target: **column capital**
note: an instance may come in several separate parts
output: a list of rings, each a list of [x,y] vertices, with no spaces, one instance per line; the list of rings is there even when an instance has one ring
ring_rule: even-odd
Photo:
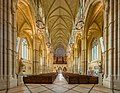
[[[83,36],[82,35],[81,40],[83,40],[87,39],[87,36]]]
[[[110,7],[109,8],[108,0],[105,4],[104,10],[108,15],[109,11]]]

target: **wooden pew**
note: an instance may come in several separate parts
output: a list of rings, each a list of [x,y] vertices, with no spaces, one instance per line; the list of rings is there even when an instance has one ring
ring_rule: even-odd
[[[78,79],[79,77],[78,78],[79,74],[67,73],[62,73],[64,77],[68,83],[69,84],[75,84],[79,82],[78,80],[80,79]]]
[[[79,84],[89,84],[89,76],[85,75],[79,75]]]
[[[89,84],[98,84],[98,77],[94,76],[89,76]]]
[[[57,73],[46,73],[44,74],[36,75],[32,75],[25,77],[23,77],[23,79],[24,83],[29,84],[52,84],[57,76]]]
[[[67,77],[68,84],[78,84],[79,82],[79,78],[78,80],[79,76],[80,75],[74,74],[76,75],[72,74],[70,76],[70,73]]]
[[[71,73],[62,73],[64,77],[68,83],[69,84],[98,84],[98,77],[94,76],[83,75]]]

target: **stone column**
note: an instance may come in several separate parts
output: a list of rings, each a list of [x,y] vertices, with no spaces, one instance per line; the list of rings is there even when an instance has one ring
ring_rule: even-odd
[[[107,67],[108,71],[108,76],[105,80],[104,78],[103,85],[110,88],[113,88],[113,81],[114,67],[114,0],[110,0],[109,4],[110,6],[109,14],[110,12],[108,19],[109,17],[108,21],[109,19],[108,28],[108,43],[105,43],[105,45],[108,45],[108,49],[105,51],[108,52],[108,61],[107,59],[108,65],[108,69]]]
[[[45,48],[45,60],[44,58],[45,62],[44,60],[45,64],[45,73],[47,73],[47,56],[48,58],[47,54],[47,50]]]
[[[16,55],[16,39],[17,41],[16,34],[15,15],[15,11],[14,2],[13,2],[9,0],[3,0],[5,1],[0,1],[0,28],[1,31],[0,32],[2,36],[0,36],[1,39],[0,40],[1,47],[0,50],[2,49],[1,53],[0,54],[1,59],[0,63],[2,67],[0,67],[1,68],[3,69],[1,71],[0,69],[0,74],[2,74],[2,83],[0,79],[0,89],[7,89],[12,87],[17,86],[17,82],[15,73],[15,69]]]
[[[106,79],[108,75],[108,51],[107,53],[108,47],[108,14],[109,6],[108,8],[108,3],[107,1],[105,5],[104,16],[104,33],[103,31],[104,43],[105,48],[104,57],[104,79]]]
[[[74,48],[74,65],[75,63],[74,68],[74,72],[77,73],[78,73],[78,57],[77,52],[77,48]]]
[[[120,67],[118,67],[119,65],[119,54],[118,56],[119,50],[119,45],[120,47],[119,43],[120,45],[119,40],[119,33],[120,35],[119,31],[120,33],[119,26],[119,15],[120,17],[119,12],[119,5],[118,1],[120,0],[114,0],[114,79],[113,77],[114,81],[114,83],[113,81],[114,87],[113,85],[114,89],[119,89],[120,91],[120,81],[119,76],[120,78],[119,73],[119,69]]]
[[[110,15],[109,19],[109,23],[108,26],[109,24],[108,30],[109,28],[108,41],[109,39],[108,46],[108,63],[109,61],[108,66],[108,81],[109,79],[108,87],[112,88],[113,87],[113,83],[112,85],[113,81],[114,67],[114,40],[113,42],[114,38],[114,0],[110,0],[110,14],[108,15]]]
[[[82,42],[81,46],[82,44],[81,51],[81,55],[82,53],[81,58],[81,71],[82,73],[81,74],[85,73],[84,72],[84,57],[85,53],[83,52],[85,52],[84,47],[84,39],[82,37],[81,44]]]
[[[50,51],[48,58],[48,68],[49,66],[48,72],[52,72],[53,62],[52,60],[53,56],[53,55]]]
[[[3,71],[4,75],[4,79],[7,80],[7,0],[4,0],[3,3],[3,23],[1,24],[5,24],[3,26],[3,61],[4,63],[3,62],[4,68],[3,66],[4,72]]]
[[[13,22],[12,20],[13,26],[13,31],[14,35],[12,40],[13,40],[14,47],[13,45],[14,50],[13,53],[14,51],[13,56],[14,56],[13,59],[14,57],[13,66],[13,70],[12,74],[15,79],[16,77],[16,71],[17,73],[16,68],[17,56],[16,49],[17,44],[16,46],[17,42],[16,44],[17,40],[17,31],[16,26],[17,28],[16,24],[16,20],[17,22],[16,17],[16,12],[15,14],[16,8],[14,3],[16,3],[12,1],[12,7],[13,5],[12,10],[13,8],[12,13],[13,17],[12,18]]]
[[[73,52],[74,54],[73,50],[74,52],[73,47],[71,47],[70,57],[71,59],[70,58],[71,64],[71,72],[74,73],[74,64],[75,66],[74,61],[74,56]]]
[[[2,88],[3,84],[2,86],[3,82],[3,0],[1,0],[0,3],[0,89],[2,89]]]
[[[4,81],[3,79],[4,83],[2,84],[4,88],[8,88],[9,84],[8,83],[8,77],[7,72],[8,74],[7,67],[7,48],[8,50],[7,45],[7,0],[4,0],[3,3],[3,24],[2,22],[3,26],[3,75]],[[7,82],[7,83],[6,84],[6,82]]]
[[[40,66],[39,70],[40,68],[39,73],[42,73],[42,53],[40,53]]]
[[[53,59],[52,61],[53,57],[53,53],[50,52],[49,55],[48,61],[49,59],[48,63],[49,62],[48,64],[49,68],[49,72],[52,72],[53,66]]]
[[[50,55],[51,53],[49,51],[47,59],[48,62],[47,64],[48,70],[47,68],[48,71],[46,72],[50,72],[51,63],[51,59]]]
[[[46,67],[47,73],[50,72],[50,52],[48,47],[47,52],[47,60]]]
[[[50,60],[51,67],[50,65],[51,69],[51,72],[53,72],[53,53],[50,54],[51,58],[51,62]]]
[[[43,49],[42,54],[42,73],[46,73],[46,51],[47,50]]]
[[[87,45],[88,47],[87,42],[87,37],[85,35],[85,43],[84,41],[85,45],[84,48],[85,46],[85,52],[84,50],[85,54],[84,60],[85,62],[85,67],[84,68],[85,72],[83,73],[87,74],[87,63],[88,65],[87,58]]]
[[[67,71],[70,72],[70,60],[69,55],[71,54],[67,55],[67,67],[68,67]]]
[[[117,74],[118,70],[117,72],[118,66],[117,68],[118,62],[118,58],[117,54],[118,50],[118,44],[117,46],[118,42],[118,39],[117,41],[118,35],[118,31],[119,33],[118,28],[118,0],[115,0],[114,3],[114,77],[115,81],[117,78]]]
[[[39,46],[37,38],[37,35],[34,35],[33,40],[33,74],[38,74],[39,72],[38,73],[39,61]]]
[[[48,74],[49,68],[49,59],[50,59],[48,51],[47,52],[46,63],[46,70]]]
[[[118,0],[118,54],[117,52],[118,58],[118,80],[120,80],[120,0]]]
[[[80,63],[81,65],[80,58],[80,53],[76,55],[79,57],[77,58],[78,64],[78,73],[80,73]],[[80,52],[80,51],[79,50],[79,52]]]
[[[87,38],[86,37],[82,37],[82,41],[81,44],[82,42],[81,52],[82,56],[81,54],[81,68],[82,74],[86,74],[87,72],[87,53],[86,46]]]
[[[11,14],[12,12],[11,7],[12,3],[11,5],[12,2],[9,0],[8,0],[7,5],[8,9],[7,7],[7,12],[8,16],[7,14],[7,20],[5,21],[8,21],[7,26],[7,42],[6,40],[7,44],[7,54],[8,52],[7,56],[8,60],[7,58],[8,62],[7,60],[8,64],[7,62],[8,67],[7,65],[8,71],[8,73],[7,74],[9,78],[8,78],[11,82],[12,78],[14,78],[15,74],[14,68],[15,70],[15,65],[14,65],[16,61],[13,59],[17,59],[15,58],[16,54],[15,52],[16,50],[15,42],[16,43],[15,41],[17,40],[16,36],[16,34],[14,26],[14,14],[15,13]],[[8,82],[10,83],[8,87],[12,86],[12,83]],[[15,38],[16,40],[14,40]]]

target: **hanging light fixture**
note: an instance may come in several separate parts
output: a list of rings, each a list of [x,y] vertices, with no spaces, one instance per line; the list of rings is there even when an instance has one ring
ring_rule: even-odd
[[[51,43],[49,42],[48,42],[45,44],[49,47],[47,48],[50,48]]]
[[[38,29],[40,29],[40,30],[45,28],[45,24],[40,20],[38,20],[36,21]]]
[[[84,22],[80,20],[80,21],[77,22],[76,26],[76,30],[81,30],[83,28]]]

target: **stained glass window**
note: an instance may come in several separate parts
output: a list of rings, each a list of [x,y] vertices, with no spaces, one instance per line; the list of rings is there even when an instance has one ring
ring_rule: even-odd
[[[98,43],[96,39],[92,42],[92,60],[94,60],[98,59]]]
[[[28,42],[26,38],[24,38],[22,42],[22,58],[28,60]]]

